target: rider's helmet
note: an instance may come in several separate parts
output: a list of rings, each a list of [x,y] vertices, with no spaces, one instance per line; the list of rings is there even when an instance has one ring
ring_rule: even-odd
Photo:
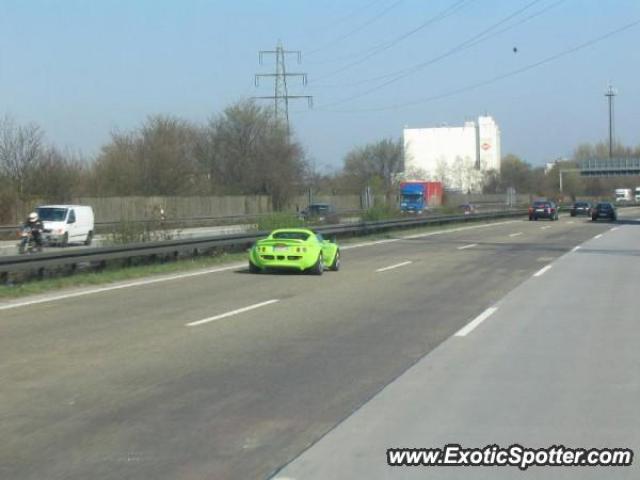
[[[38,214],[35,212],[31,212],[28,217],[29,221],[32,222],[36,222],[38,219]]]

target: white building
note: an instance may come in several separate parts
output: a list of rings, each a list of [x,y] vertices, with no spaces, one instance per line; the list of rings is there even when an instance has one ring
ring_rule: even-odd
[[[438,180],[443,181],[445,188],[475,192],[481,190],[483,174],[488,170],[500,171],[500,129],[491,116],[480,116],[477,122],[468,121],[461,127],[405,128],[403,132],[404,142],[405,177],[409,179]]]

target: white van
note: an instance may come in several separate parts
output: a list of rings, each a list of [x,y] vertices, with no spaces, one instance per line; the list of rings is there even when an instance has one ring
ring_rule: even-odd
[[[64,246],[70,243],[83,243],[90,246],[94,233],[94,214],[91,206],[71,205],[44,205],[37,208],[37,213],[44,226],[44,240],[48,243],[56,243]]]

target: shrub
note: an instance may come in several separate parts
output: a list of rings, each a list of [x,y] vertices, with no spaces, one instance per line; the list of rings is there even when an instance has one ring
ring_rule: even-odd
[[[399,218],[401,215],[400,211],[397,208],[388,206],[375,206],[371,208],[364,211],[361,217],[363,221],[377,221],[395,218]]]
[[[257,231],[269,231],[280,228],[300,228],[305,227],[305,221],[294,214],[288,213],[273,213],[268,215],[259,217],[257,223]]]

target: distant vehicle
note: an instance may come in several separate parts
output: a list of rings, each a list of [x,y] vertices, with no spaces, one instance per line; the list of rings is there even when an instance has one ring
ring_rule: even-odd
[[[270,269],[278,269],[291,270],[321,275],[325,269],[338,271],[340,267],[340,252],[336,241],[324,239],[322,235],[308,229],[298,229],[282,229],[274,230],[267,238],[258,240],[249,253],[249,271],[254,274]]]
[[[475,205],[466,203],[468,204],[466,204],[460,205],[459,209],[460,208],[464,215],[468,215],[475,214],[479,211]]]
[[[630,189],[624,188],[620,188],[615,190],[615,199],[616,203],[629,202],[633,201],[632,190]]]
[[[422,181],[407,181],[400,183],[400,211],[407,213],[412,213],[421,214],[430,208],[442,205],[443,187],[442,182]]]
[[[551,220],[551,221],[558,220],[558,210],[557,206],[554,202],[545,200],[540,200],[535,202],[528,208],[529,219],[530,221],[535,220],[537,221],[540,218],[547,218]]]
[[[640,202],[640,187],[636,187],[635,190],[635,202]]]
[[[300,212],[300,218],[308,222],[327,223],[339,223],[339,217],[335,208],[333,205],[325,203],[313,203]]]
[[[586,215],[590,217],[592,212],[592,204],[589,202],[578,201],[573,204],[570,210],[570,214],[573,218],[578,215]]]
[[[595,207],[592,212],[592,221],[596,221],[600,219],[605,218],[613,221],[617,221],[617,214],[616,207],[612,203],[608,202],[600,202]]]
[[[56,244],[64,246],[74,242],[83,243],[88,246],[92,243],[94,232],[94,214],[91,206],[71,205],[44,205],[37,208],[37,212],[44,225],[44,239],[50,244]]]

